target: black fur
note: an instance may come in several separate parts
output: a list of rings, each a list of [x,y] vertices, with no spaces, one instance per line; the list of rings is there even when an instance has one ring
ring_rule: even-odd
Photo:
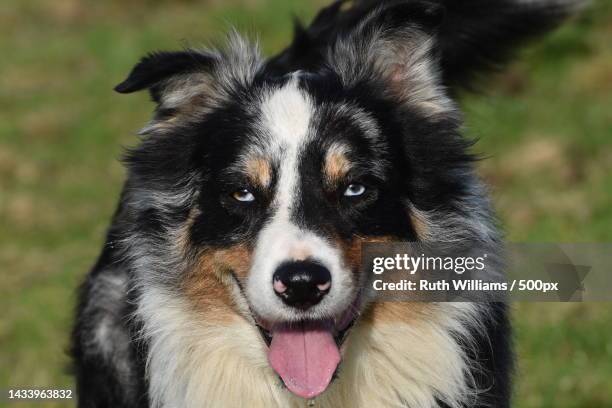
[[[246,149],[258,144],[258,103],[263,92],[295,78],[313,100],[318,137],[308,143],[300,160],[301,191],[307,192],[292,209],[291,218],[296,224],[330,238],[348,241],[355,236],[383,236],[406,240],[418,239],[417,228],[407,216],[405,204],[407,199],[420,211],[438,214],[447,224],[440,238],[486,239],[457,220],[472,218],[493,225],[486,198],[472,172],[474,158],[469,152],[471,143],[460,134],[461,122],[454,106],[429,115],[411,102],[389,96],[390,78],[376,74],[376,69],[350,83],[328,61],[333,45],[382,29],[386,35],[409,30],[432,37],[434,46],[428,59],[441,74],[441,85],[433,71],[430,86],[445,85],[452,90],[470,87],[481,72],[498,68],[522,42],[559,24],[571,11],[570,3],[502,0],[377,1],[361,0],[346,9],[342,0],[322,10],[307,29],[297,25],[291,46],[259,66],[250,61],[253,77],[229,80],[222,77],[238,62],[223,53],[192,51],[154,53],[142,59],[116,90],[122,94],[148,89],[157,105],[157,114],[141,143],[125,155],[128,177],[101,254],[79,291],[79,305],[71,343],[80,407],[146,407],[150,405],[145,365],[149,346],[136,311],[142,289],[151,284],[176,289],[182,262],[190,262],[199,248],[225,248],[238,243],[252,249],[257,235],[272,215],[270,191],[275,188],[278,163],[272,163],[270,190],[252,190],[257,199],[252,205],[234,201],[230,194],[246,187],[245,175],[235,166]],[[474,363],[473,372],[477,389],[482,390],[477,399],[464,401],[469,407],[510,406],[512,359],[509,321],[505,304],[489,304],[483,332],[474,333],[475,343],[462,345]],[[343,185],[330,187],[320,181],[319,173],[328,145],[341,141],[351,146],[352,172],[345,182],[356,180],[367,186],[367,193],[357,199],[342,196]],[[342,105],[366,114],[376,126],[381,140],[369,137],[362,124],[332,106]],[[171,251],[171,235],[188,223],[188,247],[179,259]],[[163,96],[179,87],[185,88],[170,108]],[[150,258],[159,271],[143,276],[141,263]],[[216,95],[198,98],[188,92],[200,86]],[[207,99],[223,95],[213,102]],[[497,235],[490,238],[497,245]]]
[[[108,273],[109,268],[124,268],[114,244],[119,236],[115,231],[118,225],[117,221],[123,211],[121,204],[114,217],[115,228],[111,228],[108,232],[105,245],[95,265],[79,289],[78,315],[73,329],[71,355],[76,363],[73,367],[78,395],[78,406],[83,408],[120,407],[148,408],[147,388],[145,374],[145,345],[138,340],[138,323],[132,321],[133,305],[130,301],[121,304],[118,310],[112,307],[105,308],[103,304],[91,310],[91,305],[95,294],[94,283],[97,276],[102,273]],[[133,375],[129,378],[122,376],[108,360],[97,353],[91,353],[87,346],[95,324],[99,319],[109,315],[121,322],[124,329],[130,336],[131,340],[128,345],[129,349],[125,363],[133,368]],[[126,395],[126,384],[130,387],[130,395]]]
[[[154,52],[143,58],[133,69],[126,80],[119,84],[113,89],[120,93],[129,93],[145,89],[149,89],[155,102],[159,102],[160,87],[166,79],[176,75],[199,71],[207,71],[211,69],[214,61],[211,57],[201,53],[195,52],[185,51],[183,52]]]
[[[269,61],[268,68],[271,72],[280,73],[301,69],[313,70],[320,66],[330,44],[354,29],[370,13],[377,7],[381,9],[383,17],[391,19],[398,25],[416,23],[436,28],[436,35],[444,84],[451,88],[470,88],[483,72],[496,70],[502,67],[519,47],[529,40],[549,31],[561,23],[575,11],[580,2],[558,1],[538,1],[518,3],[514,0],[433,0],[429,1],[413,0],[404,1],[390,0],[355,0],[350,8],[342,8],[350,1],[338,0],[320,12],[307,29],[296,21],[294,39],[291,45]],[[406,13],[396,14],[397,9],[404,9]]]

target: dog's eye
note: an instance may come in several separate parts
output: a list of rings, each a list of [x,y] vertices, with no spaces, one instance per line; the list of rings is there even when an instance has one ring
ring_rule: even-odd
[[[253,193],[252,193],[247,189],[241,189],[232,193],[232,197],[236,200],[242,202],[251,202],[255,201],[255,197]]]
[[[366,190],[365,186],[364,186],[360,184],[352,183],[347,186],[343,194],[346,197],[352,197],[361,196]]]

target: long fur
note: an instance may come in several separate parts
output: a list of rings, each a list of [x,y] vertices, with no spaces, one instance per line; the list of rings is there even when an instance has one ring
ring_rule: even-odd
[[[156,105],[154,116],[141,132],[143,141],[125,155],[128,176],[99,259],[81,287],[72,344],[80,407],[299,407],[306,402],[288,391],[268,363],[264,325],[319,320],[339,327],[346,318],[355,322],[344,341],[336,340],[343,357],[336,378],[315,401],[320,407],[409,407],[414,408],[509,407],[512,365],[511,332],[504,303],[374,303],[361,290],[366,278],[360,270],[360,245],[371,240],[437,241],[451,246],[470,241],[488,249],[496,266],[501,265],[502,241],[485,188],[474,172],[470,141],[461,135],[461,114],[452,96],[456,89],[472,87],[479,74],[499,67],[524,40],[553,28],[576,9],[578,2],[557,0],[375,1],[361,0],[348,7],[341,0],[322,10],[307,29],[298,25],[291,46],[267,60],[258,49],[233,32],[225,49],[151,53],[140,61],[116,90],[122,94],[147,89]],[[272,293],[272,274],[284,261],[314,259],[331,272],[332,288],[320,303],[302,312],[288,306]],[[356,181],[364,183],[364,197],[345,199],[342,190]],[[245,190],[258,199],[249,205],[235,201],[232,192]]]
[[[494,0],[490,1],[476,0],[416,0],[408,1],[386,0],[338,0],[318,13],[311,24],[306,29],[296,20],[292,44],[268,62],[269,68],[275,72],[285,72],[297,69],[316,69],[324,58],[327,48],[339,38],[354,30],[374,8],[389,8],[399,5],[406,6],[413,11],[407,18],[425,13],[430,21],[438,25],[435,35],[444,85],[450,88],[472,88],[483,73],[500,69],[514,54],[525,43],[555,28],[587,4],[587,0]]]

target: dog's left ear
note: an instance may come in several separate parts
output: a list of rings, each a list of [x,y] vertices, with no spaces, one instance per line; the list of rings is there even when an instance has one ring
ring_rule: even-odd
[[[442,88],[437,54],[434,46],[436,31],[444,16],[444,8],[439,5],[424,1],[401,2],[374,9],[356,28],[339,37],[331,47],[328,59],[328,66],[339,74],[344,84],[348,86],[357,86],[362,82],[374,81],[383,85],[385,93],[396,101],[410,106],[431,117],[454,110],[454,106]]]

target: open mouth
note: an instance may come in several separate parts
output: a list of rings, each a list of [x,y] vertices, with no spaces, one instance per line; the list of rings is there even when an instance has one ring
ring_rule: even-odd
[[[269,324],[260,319],[251,311],[251,315],[265,343],[268,347],[268,360],[271,366],[280,377],[287,388],[294,394],[307,399],[315,397],[325,391],[335,376],[341,360],[340,349],[359,316],[357,305],[360,298],[359,295],[348,309],[337,319],[305,320],[292,322]],[[231,273],[244,297],[243,288],[236,276]]]
[[[338,347],[341,347],[348,334],[350,330],[353,326],[357,319],[356,316],[348,321],[345,328],[338,330],[333,330],[333,337]],[[272,340],[273,336],[271,330],[266,329],[260,323],[255,323],[266,345],[270,347]],[[330,322],[326,322],[302,321],[303,322],[293,323],[290,325],[285,325],[294,328],[299,327],[303,325],[318,325],[327,326],[332,324]]]
[[[268,346],[268,359],[271,366],[280,377],[287,388],[295,394],[303,398],[312,398],[325,391],[335,376],[341,360],[340,349],[350,330],[356,320],[356,316],[344,321],[339,327],[329,320],[314,321],[310,320],[276,325],[269,329],[257,323],[257,326],[264,340]]]

